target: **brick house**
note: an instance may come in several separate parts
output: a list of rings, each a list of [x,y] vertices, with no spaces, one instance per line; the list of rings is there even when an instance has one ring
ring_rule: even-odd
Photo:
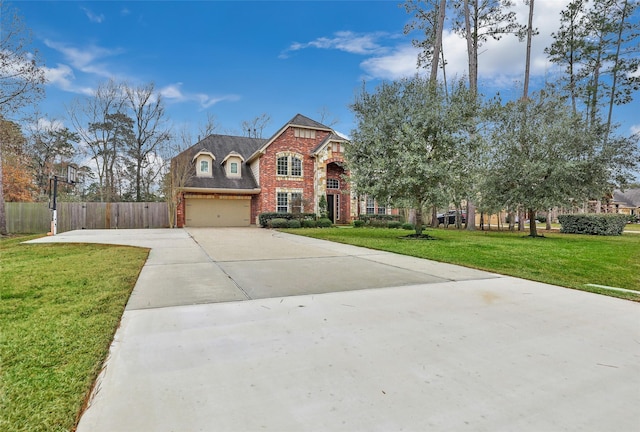
[[[356,216],[357,204],[344,177],[348,175],[344,167],[344,146],[349,142],[330,128],[305,116],[298,114],[277,131],[271,138],[265,139],[211,134],[175,157],[190,160],[190,173],[180,191],[176,213],[177,226],[246,226],[257,224],[259,214],[265,212],[300,212],[319,213],[320,196],[326,196],[328,217],[335,223],[349,223]]]

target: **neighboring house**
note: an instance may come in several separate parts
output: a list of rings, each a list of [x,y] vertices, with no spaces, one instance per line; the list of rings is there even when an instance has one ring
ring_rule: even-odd
[[[355,216],[356,205],[345,179],[348,174],[344,167],[344,146],[349,142],[329,127],[299,114],[268,139],[221,135],[210,135],[175,157],[192,160],[191,173],[181,188],[177,210],[177,227],[249,226],[257,223],[258,215],[265,212],[304,213],[319,213],[319,201],[321,196],[326,196],[328,216],[334,223],[350,223]]]
[[[640,189],[629,189],[624,192],[620,190],[614,190],[612,198],[609,205],[614,208],[616,213],[621,213],[629,215],[640,215]]]

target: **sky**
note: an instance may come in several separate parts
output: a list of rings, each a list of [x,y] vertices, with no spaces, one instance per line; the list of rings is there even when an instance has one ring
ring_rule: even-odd
[[[175,129],[186,128],[196,132],[210,114],[215,117],[218,133],[242,135],[241,123],[266,113],[271,119],[263,134],[267,138],[299,113],[328,125],[348,136],[356,124],[349,106],[364,83],[371,90],[380,82],[415,75],[418,50],[411,45],[412,35],[404,35],[403,28],[411,19],[398,0],[358,1],[14,1],[12,3],[32,32],[32,43],[44,64],[47,80],[46,97],[39,105],[39,110],[50,121],[61,121],[68,126],[66,107],[75,99],[91,93],[98,84],[111,78],[137,85],[153,82],[164,98],[167,114]],[[513,36],[505,36],[499,41],[491,41],[482,46],[479,61],[479,90],[489,96],[499,89],[503,97],[517,97],[521,92],[526,47]],[[558,28],[560,12],[569,0],[536,0],[534,24],[540,32],[532,42],[532,87],[540,86],[554,73],[542,50],[551,43],[550,34]],[[448,30],[444,34],[444,50],[447,61],[447,77],[463,78],[467,72],[466,44],[462,38]],[[615,110],[614,119],[622,125],[620,132],[626,135],[640,130],[637,102]],[[519,20],[525,24],[528,9],[522,0],[516,0]]]

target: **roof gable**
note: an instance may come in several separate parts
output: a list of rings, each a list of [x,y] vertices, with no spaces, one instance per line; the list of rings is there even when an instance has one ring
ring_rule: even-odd
[[[625,191],[618,190],[614,190],[613,195],[613,201],[624,204],[628,207],[636,207],[640,208],[640,188],[636,189],[629,189]]]
[[[289,127],[299,127],[318,130],[321,130],[333,133],[334,131],[329,127],[300,114],[298,114],[282,127],[247,159],[247,164],[262,155],[271,144]]]

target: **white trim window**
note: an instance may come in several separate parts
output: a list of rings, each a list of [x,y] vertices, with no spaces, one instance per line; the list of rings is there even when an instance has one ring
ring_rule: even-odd
[[[209,165],[210,165],[208,160],[201,160],[200,163],[200,172],[203,173],[209,173]]]
[[[276,164],[276,172],[277,176],[283,176],[301,178],[303,175],[303,166],[302,159],[301,155],[288,153],[281,153],[277,155]]]
[[[371,197],[367,197],[366,200],[366,214],[375,214],[375,202],[374,198]]]
[[[276,191],[276,212],[281,213],[302,213],[304,210],[303,200],[303,196],[302,192],[292,191]]]

